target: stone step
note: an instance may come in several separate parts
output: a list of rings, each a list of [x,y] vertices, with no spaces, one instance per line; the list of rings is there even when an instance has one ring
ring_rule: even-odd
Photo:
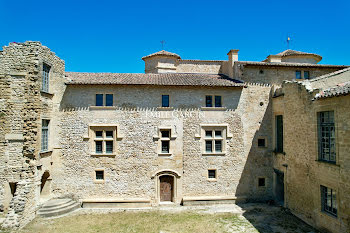
[[[53,207],[49,207],[43,206],[38,212],[42,213],[47,212],[53,211],[64,208],[68,207],[72,205],[76,204],[76,202],[72,200],[70,200],[70,201],[64,204],[55,206]]]
[[[53,207],[60,206],[67,203],[72,201],[72,199],[52,199],[48,201],[42,206],[45,208],[49,208]]]
[[[39,216],[44,217],[50,217],[59,216],[70,212],[81,207],[80,203],[78,203],[70,199],[54,199],[56,200],[51,200],[40,209],[39,210],[37,213]]]

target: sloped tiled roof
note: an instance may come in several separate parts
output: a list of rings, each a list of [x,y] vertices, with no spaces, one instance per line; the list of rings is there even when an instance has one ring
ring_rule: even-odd
[[[108,84],[113,85],[146,85],[169,86],[202,86],[225,87],[231,87],[244,86],[245,84],[240,81],[232,79],[225,75],[219,74],[197,74],[175,73],[154,74],[132,73],[92,73],[70,72],[66,72],[66,76],[70,81],[66,82],[67,85],[84,85],[82,84],[91,85],[104,85]]]
[[[328,89],[326,89],[315,95],[314,99],[318,99],[334,97],[339,96],[349,95],[350,93],[350,82],[345,83],[339,84],[335,86]]]
[[[287,50],[286,50],[282,52],[277,54],[278,55],[282,56],[282,57],[286,56],[295,55],[312,55],[317,56],[321,58],[323,58],[320,55],[312,53],[303,52],[289,49]]]
[[[155,53],[142,57],[142,60],[144,60],[150,57],[155,56],[170,56],[175,57],[179,59],[180,59],[182,58],[178,55],[174,53],[173,53],[163,50],[160,51]]]
[[[275,62],[271,63],[262,61],[263,62],[247,61],[236,61],[235,63],[244,65],[263,66],[276,66],[295,67],[318,67],[337,68],[346,68],[350,66],[342,65],[334,65],[320,64],[302,63],[283,62]]]

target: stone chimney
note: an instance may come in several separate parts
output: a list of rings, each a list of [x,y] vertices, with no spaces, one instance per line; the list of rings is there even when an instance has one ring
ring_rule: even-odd
[[[281,62],[282,56],[280,55],[269,55],[267,58],[267,62]]]
[[[240,50],[234,49],[236,50],[232,49],[227,53],[227,54],[229,58],[229,69],[228,73],[229,77],[233,78],[234,74],[234,62],[237,61],[238,61],[238,51]]]

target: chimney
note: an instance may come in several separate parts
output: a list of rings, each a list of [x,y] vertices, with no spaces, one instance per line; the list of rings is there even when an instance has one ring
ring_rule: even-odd
[[[234,62],[237,61],[238,61],[238,51],[240,50],[236,49],[231,49],[227,54],[229,58],[229,68],[228,73],[229,77],[234,78],[233,76],[234,74]]]
[[[281,62],[282,56],[280,55],[269,55],[267,58],[267,62]]]

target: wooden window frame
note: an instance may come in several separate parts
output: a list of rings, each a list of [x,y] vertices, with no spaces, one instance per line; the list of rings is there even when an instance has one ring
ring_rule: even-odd
[[[337,150],[336,141],[335,116],[335,112],[331,110],[329,111],[323,111],[317,112],[317,122],[318,154],[318,160],[321,161],[333,164],[336,164],[337,157],[337,153],[336,148]],[[333,115],[332,116],[332,122],[322,122],[322,116],[325,120],[324,114],[327,113],[328,115],[328,119],[330,119],[329,114]],[[325,143],[322,143],[323,139],[328,141],[327,146],[328,144],[328,148],[326,148]],[[321,135],[325,134],[329,135],[326,138]],[[328,149],[328,153],[325,152],[326,149]],[[323,129],[327,129],[328,130],[323,130]]]

